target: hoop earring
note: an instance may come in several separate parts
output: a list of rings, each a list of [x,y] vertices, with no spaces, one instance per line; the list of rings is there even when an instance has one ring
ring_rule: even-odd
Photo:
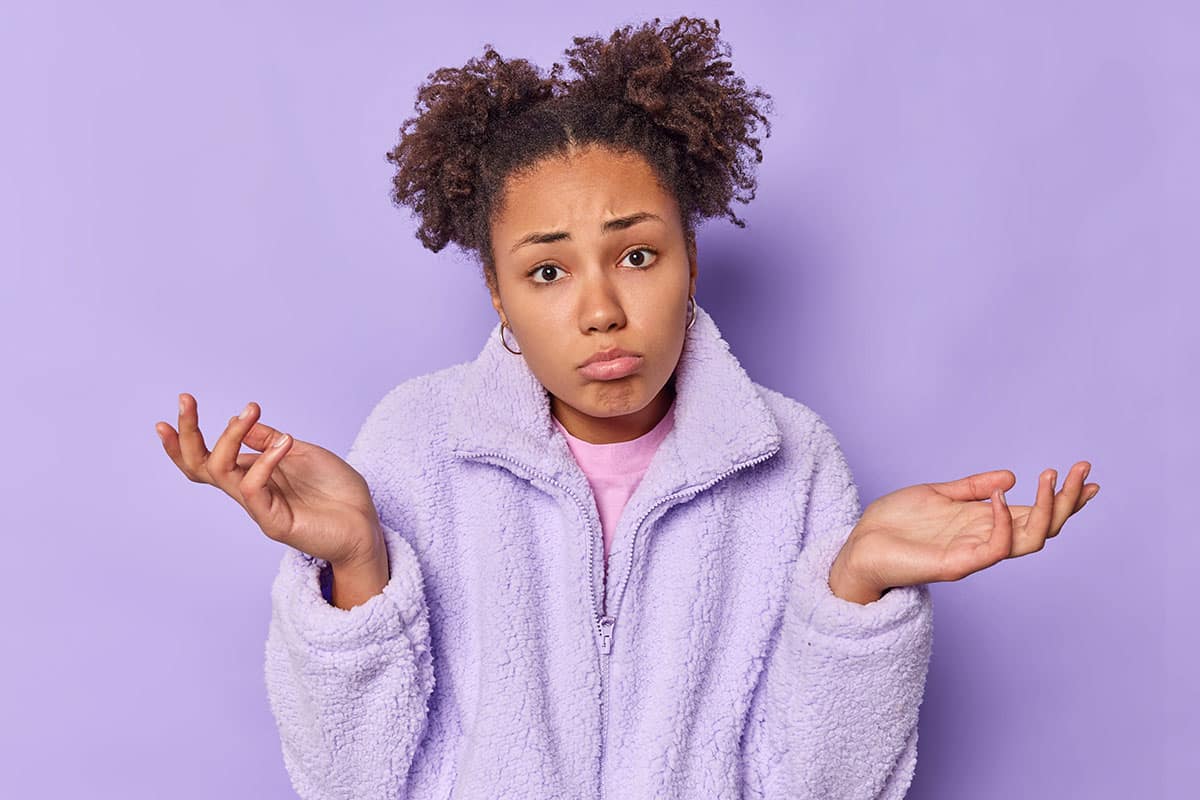
[[[500,336],[505,349],[514,354],[520,355],[523,352],[519,350],[512,350],[512,348],[508,346],[504,333],[504,331],[507,326],[507,322],[502,322],[500,330]]]
[[[687,326],[685,330],[690,329],[694,325],[696,317],[696,305],[694,295],[689,296],[689,300],[691,307],[691,319]]]

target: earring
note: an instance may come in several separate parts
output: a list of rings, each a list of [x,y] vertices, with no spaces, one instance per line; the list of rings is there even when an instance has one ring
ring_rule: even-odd
[[[510,352],[515,354],[520,355],[522,351],[518,350],[513,350],[507,343],[504,333],[504,331],[507,326],[507,322],[502,322],[500,330],[500,336],[503,344],[505,348]]]
[[[691,307],[691,319],[686,328],[686,329],[690,329],[694,323],[696,318],[696,305],[694,295],[689,296],[689,300]]]

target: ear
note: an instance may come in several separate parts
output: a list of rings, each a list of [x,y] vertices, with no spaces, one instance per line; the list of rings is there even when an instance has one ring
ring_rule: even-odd
[[[496,276],[489,270],[485,270],[485,279],[493,307],[499,316],[502,322],[506,321],[503,311],[502,302],[500,296],[498,284]]]
[[[696,284],[698,272],[698,260],[697,247],[694,234],[687,236],[687,250],[689,262],[690,282],[689,295],[694,297],[696,290]]]

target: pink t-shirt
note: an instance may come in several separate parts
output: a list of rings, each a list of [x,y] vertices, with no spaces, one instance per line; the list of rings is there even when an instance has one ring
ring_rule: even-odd
[[[668,411],[655,427],[640,437],[629,441],[599,444],[585,441],[570,434],[557,418],[552,416],[555,424],[565,437],[570,450],[586,476],[595,496],[601,522],[606,568],[613,534],[622,511],[643,477],[658,446],[673,426],[674,400]]]

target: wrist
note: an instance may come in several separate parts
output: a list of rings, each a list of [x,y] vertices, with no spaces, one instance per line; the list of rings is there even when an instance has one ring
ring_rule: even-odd
[[[368,537],[358,556],[344,562],[330,563],[332,577],[331,588],[331,601],[333,605],[346,610],[364,603],[381,592],[390,579],[390,567],[386,546],[381,529],[377,528],[372,537]]]
[[[335,559],[331,558],[328,562],[331,568],[343,573],[357,573],[369,570],[387,550],[381,524],[377,518],[354,524],[355,534],[348,536],[347,541],[351,543],[346,552],[341,558]]]
[[[886,588],[880,588],[868,579],[855,567],[851,557],[851,540],[848,540],[836,558],[831,568],[828,582],[831,592],[839,598],[862,605],[877,601],[886,592]]]

